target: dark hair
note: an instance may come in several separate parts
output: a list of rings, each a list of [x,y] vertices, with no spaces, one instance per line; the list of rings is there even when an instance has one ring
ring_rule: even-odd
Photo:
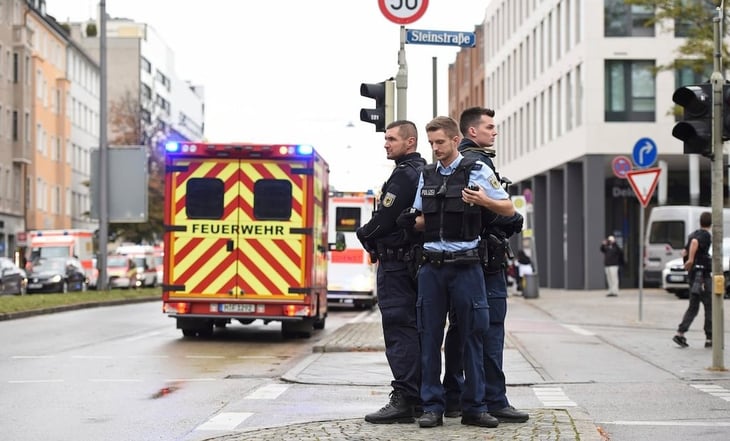
[[[461,132],[465,137],[469,127],[473,127],[477,125],[482,116],[486,116],[493,117],[496,115],[494,110],[482,107],[472,107],[464,110],[461,114],[459,122],[459,127]]]
[[[711,226],[712,224],[712,216],[711,212],[702,212],[700,216],[700,225],[702,228],[706,228]]]
[[[399,127],[398,134],[404,139],[411,137],[414,137],[417,142],[418,137],[417,133],[417,129],[414,123],[408,120],[396,120],[387,125],[386,130],[389,129]]]

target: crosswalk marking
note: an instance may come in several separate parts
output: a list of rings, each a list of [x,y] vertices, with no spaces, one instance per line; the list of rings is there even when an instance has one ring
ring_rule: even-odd
[[[234,429],[245,420],[254,414],[250,412],[224,412],[214,416],[204,423],[194,429],[194,430],[199,431],[226,430],[232,430]]]
[[[558,408],[571,407],[577,406],[577,404],[568,398],[561,387],[533,387],[532,389],[536,396],[542,403],[544,407]]]
[[[269,384],[256,390],[243,399],[275,399],[279,397],[285,391],[291,387],[287,384]]]
[[[692,384],[691,386],[701,391],[722,399],[726,401],[730,401],[730,391],[720,386],[711,384]]]

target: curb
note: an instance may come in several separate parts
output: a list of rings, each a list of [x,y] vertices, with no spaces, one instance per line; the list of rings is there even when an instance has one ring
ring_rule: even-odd
[[[125,304],[129,304],[156,301],[160,301],[161,297],[124,299],[111,300],[68,305],[32,310],[0,314],[0,321],[18,319],[54,313],[91,308],[107,306],[113,306]]]

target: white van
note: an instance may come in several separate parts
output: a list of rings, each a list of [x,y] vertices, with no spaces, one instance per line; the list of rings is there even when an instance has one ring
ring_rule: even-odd
[[[371,309],[377,302],[376,273],[376,265],[372,264],[369,256],[356,236],[356,230],[371,219],[376,203],[375,196],[370,192],[331,192],[329,202],[329,237],[333,238],[339,235],[344,235],[345,249],[331,250],[328,254],[328,287],[327,298],[329,304],[346,304],[363,309]]]
[[[646,229],[646,234],[644,246],[644,270],[643,277],[645,286],[662,286],[662,273],[668,261],[681,257],[681,250],[685,245],[689,234],[699,228],[699,218],[701,213],[707,211],[712,212],[711,207],[686,206],[658,206],[653,208],[650,213]],[[723,230],[725,235],[730,234],[730,209],[723,209],[723,216],[724,223]]]

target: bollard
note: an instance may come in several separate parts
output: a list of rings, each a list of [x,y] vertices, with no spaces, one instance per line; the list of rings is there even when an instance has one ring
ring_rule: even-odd
[[[522,294],[524,298],[538,298],[539,294],[538,279],[537,274],[529,274],[523,276],[524,282],[523,290]]]

